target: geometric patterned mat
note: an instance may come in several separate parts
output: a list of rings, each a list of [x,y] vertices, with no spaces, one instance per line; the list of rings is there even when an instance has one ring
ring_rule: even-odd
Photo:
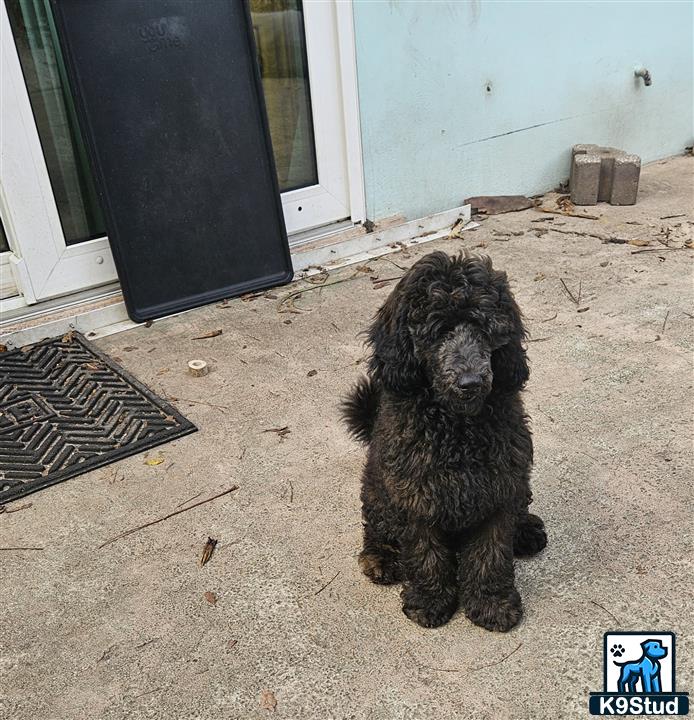
[[[0,503],[16,499],[45,487],[196,431],[196,427],[173,407],[159,398],[75,331],[64,336],[44,341],[26,348],[0,353]]]

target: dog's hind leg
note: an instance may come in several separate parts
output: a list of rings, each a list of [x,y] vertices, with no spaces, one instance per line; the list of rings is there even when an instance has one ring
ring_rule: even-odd
[[[515,519],[511,513],[501,512],[491,518],[464,543],[460,555],[463,605],[467,617],[474,623],[489,630],[506,632],[519,622],[522,616],[522,606],[519,594],[515,587],[513,561],[513,538]]]
[[[513,549],[515,557],[527,557],[535,555],[545,548],[547,541],[547,536],[543,521],[539,516],[528,513],[527,509],[518,516],[513,539]]]

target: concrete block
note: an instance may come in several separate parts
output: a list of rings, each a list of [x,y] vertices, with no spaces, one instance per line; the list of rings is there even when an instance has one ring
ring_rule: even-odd
[[[600,183],[601,161],[600,157],[596,155],[578,154],[574,159],[572,163],[570,182],[571,199],[574,204],[581,205],[593,205],[597,203]]]
[[[641,163],[640,157],[636,155],[623,155],[615,158],[610,203],[614,205],[632,205],[636,203],[640,175]]]
[[[599,202],[607,202],[617,205],[626,205],[635,204],[637,195],[641,164],[639,156],[627,154],[619,149],[588,144],[582,144],[572,147],[572,163],[570,177],[570,193],[572,202],[577,205],[593,205]]]

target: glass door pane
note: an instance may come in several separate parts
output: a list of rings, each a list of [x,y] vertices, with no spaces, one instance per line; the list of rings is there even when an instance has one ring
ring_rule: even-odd
[[[6,5],[46,164],[66,243],[70,245],[105,235],[104,224],[93,183],[80,131],[48,0],[6,0]]]
[[[303,13],[301,0],[251,0],[250,4],[254,34],[256,43],[280,189],[285,192],[317,184],[318,178],[313,127]]]
[[[2,222],[2,218],[0,218],[0,253],[9,251],[9,246],[6,235],[3,223]]]

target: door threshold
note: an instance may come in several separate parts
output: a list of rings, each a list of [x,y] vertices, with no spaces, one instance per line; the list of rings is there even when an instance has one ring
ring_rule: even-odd
[[[290,247],[295,281],[325,269],[330,271],[399,251],[405,247],[447,237],[451,227],[461,220],[470,223],[470,206],[466,205],[405,223],[399,215],[375,223],[370,232],[362,225],[345,224],[333,225],[298,242],[295,237]],[[62,298],[12,310],[2,304],[2,320],[0,324],[0,342],[9,348],[22,347],[75,329],[89,339],[95,339],[137,327],[128,317],[119,284],[115,283],[108,286]],[[469,224],[470,229],[478,224]]]

